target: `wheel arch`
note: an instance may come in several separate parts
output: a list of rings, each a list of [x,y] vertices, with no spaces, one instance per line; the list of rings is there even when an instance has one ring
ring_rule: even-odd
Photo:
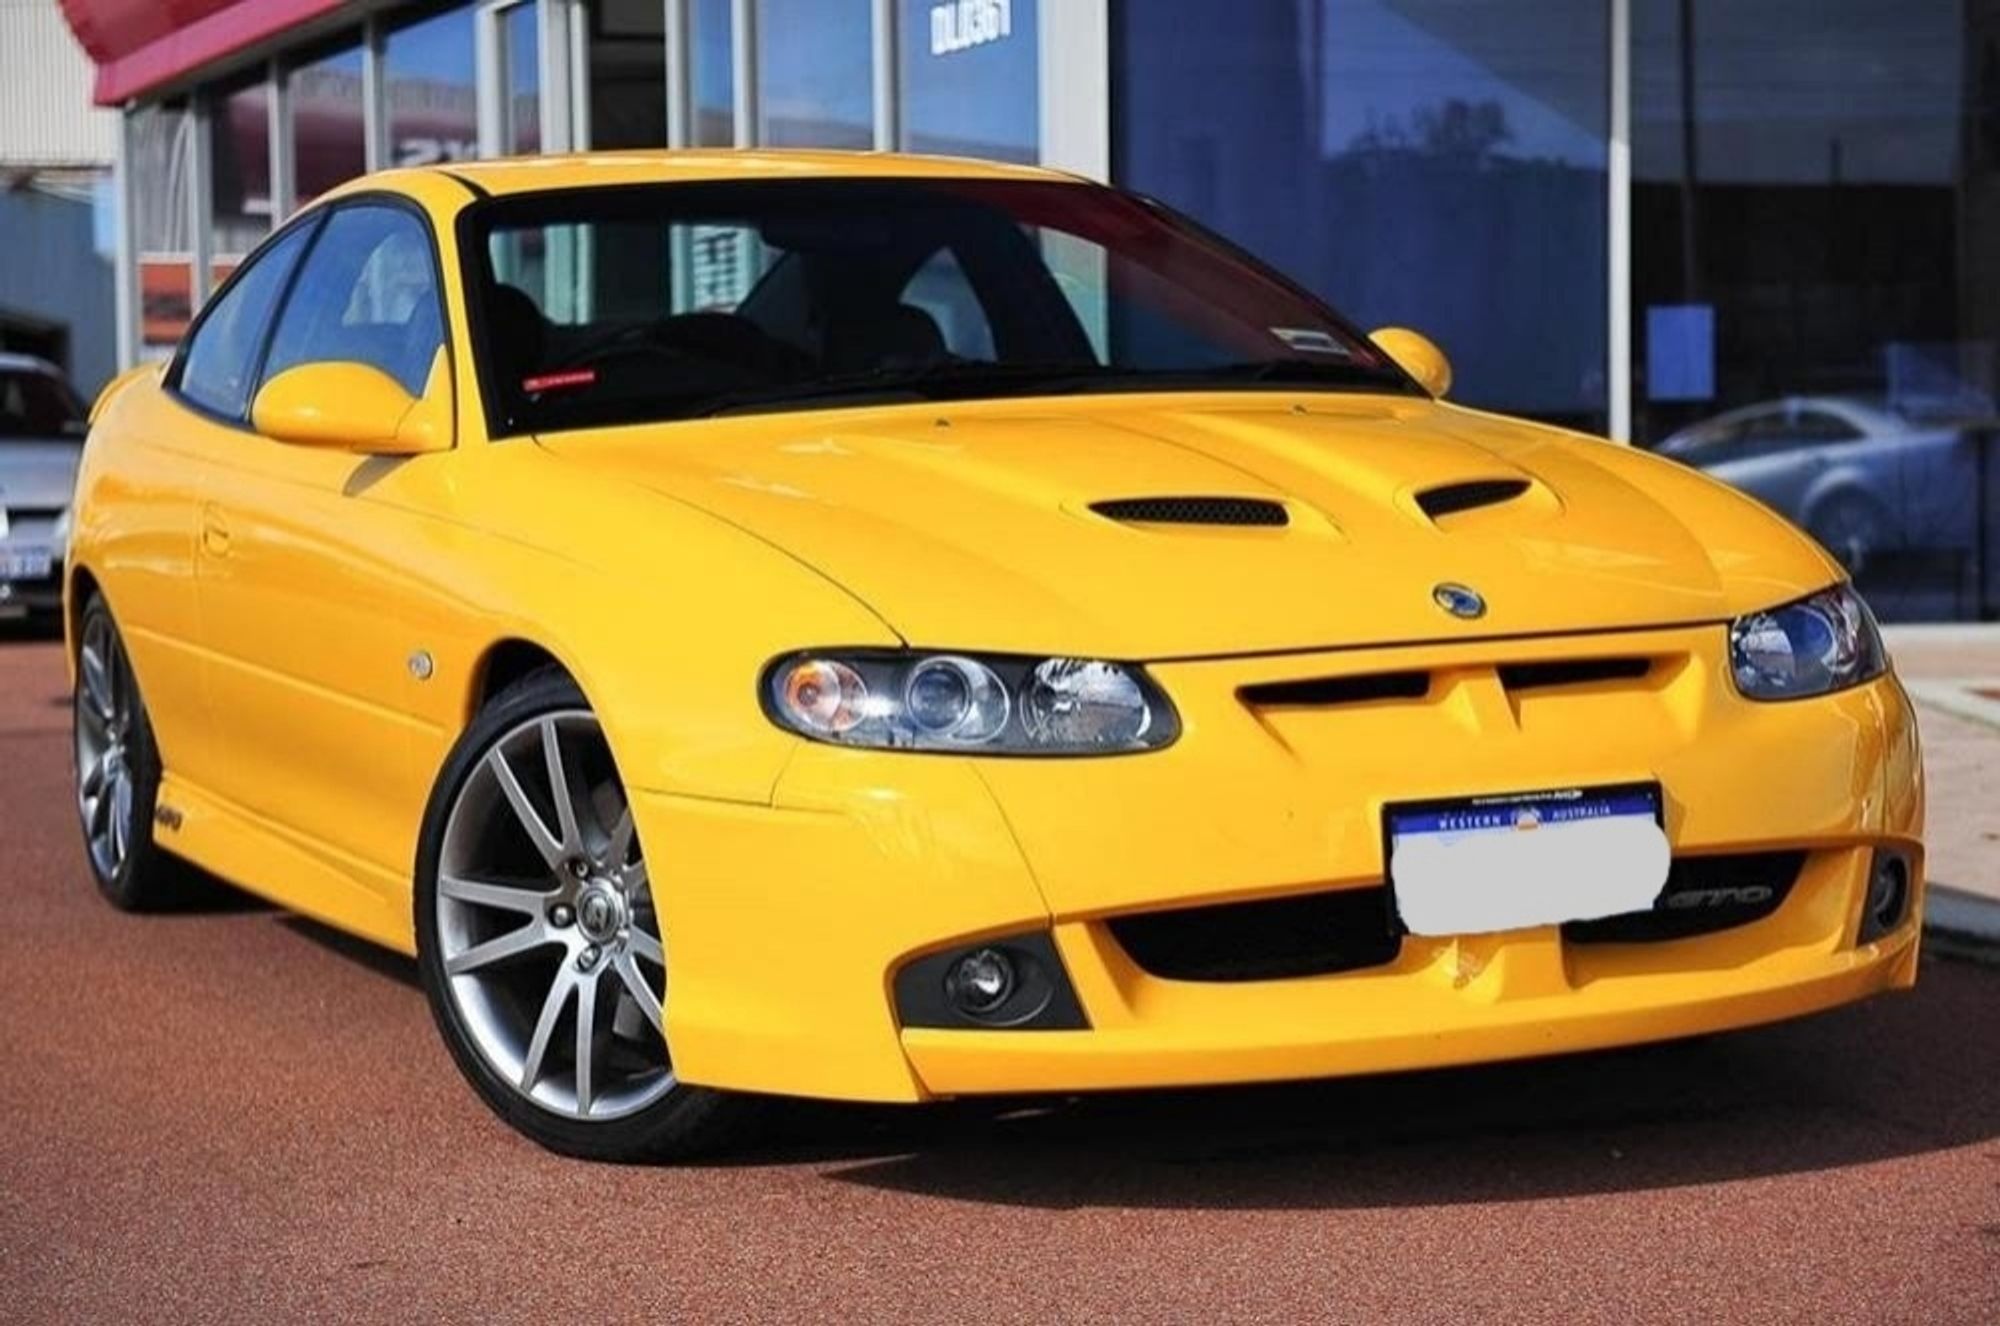
[[[469,674],[467,692],[461,707],[461,726],[466,725],[497,696],[522,679],[545,668],[559,669],[582,689],[583,683],[576,671],[555,651],[535,640],[522,635],[505,635],[491,642],[482,650]]]
[[[65,660],[71,686],[75,686],[82,631],[83,612],[91,597],[103,593],[98,579],[88,566],[79,561],[72,560],[65,570],[65,592],[63,614],[65,637]]]

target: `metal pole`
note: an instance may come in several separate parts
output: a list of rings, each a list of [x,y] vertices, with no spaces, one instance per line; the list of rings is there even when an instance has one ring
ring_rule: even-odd
[[[292,106],[287,73],[278,60],[272,59],[267,70],[267,114],[269,201],[273,230],[289,216],[295,205],[296,188]]]
[[[386,168],[393,160],[389,133],[385,62],[385,41],[379,22],[372,17],[364,21],[362,49],[362,87],[364,142],[364,168],[370,172]]]
[[[689,0],[663,0],[664,16],[666,114],[667,147],[678,148],[690,146],[694,141],[692,93],[692,56],[690,38]]]
[[[138,359],[140,303],[137,288],[137,254],[135,241],[134,190],[132,177],[131,110],[129,106],[120,109],[114,161],[114,191],[115,205],[114,228],[115,264],[114,300],[118,331],[116,339],[117,363],[121,372],[132,367]]]
[[[1683,284],[1683,303],[1699,303],[1700,280],[1697,231],[1698,129],[1696,118],[1696,74],[1694,0],[1679,0],[1679,80],[1682,151],[1681,192],[1681,237]]]
[[[732,106],[735,145],[739,147],[757,147],[760,138],[756,116],[758,101],[757,75],[758,71],[755,0],[732,0]]]
[[[872,43],[873,147],[879,151],[895,151],[900,145],[900,75],[898,41],[898,0],[873,0],[871,19]]]
[[[1615,441],[1630,443],[1632,436],[1631,177],[1631,70],[1630,0],[1610,0],[1609,117],[1607,159],[1607,275],[1608,313],[1607,340],[1608,435]]]

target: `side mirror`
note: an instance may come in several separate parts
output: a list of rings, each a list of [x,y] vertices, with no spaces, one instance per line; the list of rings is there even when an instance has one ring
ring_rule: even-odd
[[[267,380],[252,404],[251,423],[258,433],[281,442],[374,455],[412,455],[448,449],[451,441],[449,410],[440,380],[445,356],[440,350],[425,397],[412,397],[397,381],[377,368],[356,362],[328,361],[300,364]]]
[[[1430,339],[1412,329],[1389,327],[1372,332],[1369,339],[1390,357],[1434,397],[1443,398],[1452,384],[1452,368],[1444,352]]]

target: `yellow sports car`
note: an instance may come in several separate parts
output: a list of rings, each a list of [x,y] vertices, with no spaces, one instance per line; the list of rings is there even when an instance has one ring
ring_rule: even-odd
[[[209,301],[170,365],[131,372],[103,394],[84,454],[68,580],[78,805],[97,883],[125,908],[170,900],[182,861],[417,959],[443,1038],[474,1088],[508,1123],[558,1151],[607,1158],[687,1154],[734,1133],[759,1093],[877,1101],[1297,1078],[1459,1063],[1645,1041],[1784,1018],[1913,983],[1924,877],[1916,726],[1868,611],[1826,554],[1768,510],[1693,471],[1619,445],[1444,404],[1446,360],[1414,332],[1361,333],[1288,280],[1153,201],[1039,170],[916,158],[773,152],[580,156],[390,171],[326,196],[278,230]]]

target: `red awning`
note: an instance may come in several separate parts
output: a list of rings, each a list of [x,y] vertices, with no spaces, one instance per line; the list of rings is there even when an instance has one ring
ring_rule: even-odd
[[[100,105],[114,105],[342,6],[345,0],[59,0],[68,23],[97,66],[94,100]]]

